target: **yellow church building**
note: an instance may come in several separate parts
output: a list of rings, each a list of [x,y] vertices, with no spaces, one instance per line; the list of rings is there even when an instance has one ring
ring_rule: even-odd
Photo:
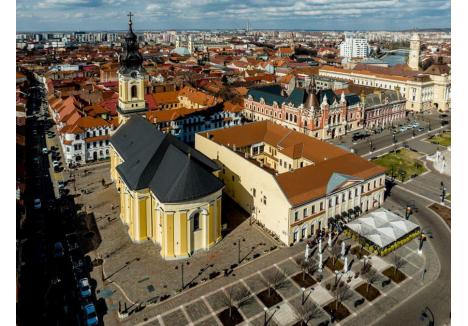
[[[142,117],[136,115],[129,118],[126,123],[120,126],[111,139],[111,176],[120,194],[120,219],[127,227],[130,238],[136,243],[148,240],[161,245],[161,256],[166,259],[178,259],[187,257],[200,250],[207,250],[221,239],[221,202],[223,183],[213,174],[220,169],[218,165],[199,152],[172,136],[158,131],[152,124]]]
[[[223,184],[215,175],[219,169],[218,165],[201,153],[169,134],[164,134],[143,117],[147,110],[144,95],[144,85],[147,75],[142,65],[143,59],[138,50],[138,40],[132,29],[132,22],[130,18],[128,31],[125,36],[124,50],[121,56],[119,74],[119,100],[117,108],[119,120],[119,126],[112,136],[110,142],[111,176],[120,194],[120,219],[127,228],[128,233],[133,242],[152,241],[161,247],[161,256],[166,259],[178,259],[187,257],[200,250],[207,250],[221,239],[221,203]]]

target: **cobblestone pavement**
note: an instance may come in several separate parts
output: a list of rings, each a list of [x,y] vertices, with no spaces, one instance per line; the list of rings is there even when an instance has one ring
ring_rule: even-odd
[[[97,283],[98,298],[103,297],[108,301],[109,312],[114,312],[120,305],[129,307],[135,303],[149,302],[174,295],[180,291],[182,283],[181,261],[164,261],[159,254],[160,247],[150,241],[139,244],[133,244],[128,236],[126,227],[119,220],[118,194],[109,177],[109,164],[97,164],[71,171],[76,181],[68,185],[72,192],[79,189],[79,195],[75,200],[79,209],[94,214],[102,241],[96,251],[89,253],[90,259],[103,258],[103,264],[95,268],[92,274]],[[186,289],[205,282],[217,274],[223,274],[225,269],[229,269],[238,263],[238,243],[240,243],[240,263],[245,264],[258,257],[279,249],[281,245],[255,224],[250,225],[245,213],[227,198],[222,201],[225,213],[224,218],[229,221],[228,228],[233,229],[215,246],[206,252],[199,252],[184,261],[184,288]],[[107,325],[109,316],[114,314],[107,314],[104,319]]]
[[[274,269],[286,276],[283,285],[276,290],[282,301],[267,311],[268,325],[291,325],[298,321],[297,308],[302,302],[302,287],[291,278],[302,273],[294,258],[304,255],[304,244],[300,243],[292,247],[282,247],[267,253],[263,252],[276,244],[262,231],[245,220],[214,248],[208,252],[197,254],[189,259],[190,265],[185,265],[184,281],[185,285],[191,280],[199,285],[177,293],[181,285],[181,269],[175,270],[176,263],[161,260],[157,246],[152,243],[132,244],[127,235],[124,227],[118,218],[117,194],[108,177],[108,163],[89,167],[86,177],[84,169],[77,170],[76,189],[92,191],[77,197],[77,203],[83,205],[82,209],[94,213],[103,240],[96,252],[89,253],[92,259],[98,256],[104,259],[104,276],[101,266],[95,267],[91,275],[97,284],[96,289],[97,297],[106,299],[107,313],[103,318],[105,325],[222,325],[217,315],[227,308],[221,299],[227,295],[226,289],[232,286],[247,288],[252,294],[251,299],[238,309],[246,325],[264,325],[264,304],[256,295],[266,289],[265,276]],[[437,260],[429,246],[424,247],[422,256],[417,254],[415,240],[396,251],[405,259],[405,265],[400,269],[407,275],[407,279],[399,284],[392,283],[382,288],[382,280],[387,278],[380,273],[391,265],[391,255],[383,258],[372,257],[371,261],[379,272],[379,280],[373,284],[382,294],[372,302],[365,302],[356,308],[353,303],[362,298],[354,289],[365,282],[360,276],[355,277],[362,264],[354,255],[348,254],[350,270],[343,278],[352,288],[351,297],[342,302],[352,314],[339,324],[346,325],[365,325],[387,308],[395,305],[414,290],[423,286],[422,271],[426,268],[424,282],[429,282],[438,273]],[[335,282],[335,275],[325,267],[320,281],[305,290],[306,298],[323,307],[334,300],[334,293],[327,289],[326,284]],[[233,244],[242,236],[246,241],[241,241],[242,259],[257,244],[266,243],[255,248],[248,257],[253,257],[253,253],[261,253],[260,258],[245,260],[227,276],[221,275],[211,280],[201,281],[208,278],[212,271],[222,271],[237,262],[237,246]],[[122,311],[125,305],[132,313],[122,321],[118,319],[119,304]],[[321,316],[308,324],[315,325],[331,318],[323,309]],[[312,252],[312,260],[318,265],[316,247]],[[144,308],[137,312],[134,308],[141,302]],[[311,276],[318,282],[319,273],[315,271]],[[393,210],[403,210],[398,206],[387,204]],[[353,244],[351,239],[344,239],[348,246]],[[162,295],[171,295],[165,300],[161,302]],[[324,259],[329,255],[326,246]],[[106,186],[102,186],[102,177],[105,182]]]
[[[267,311],[267,317],[271,318],[268,325],[291,325],[298,321],[297,307],[301,305],[302,297],[302,288],[292,277],[302,273],[300,267],[295,263],[295,258],[304,255],[304,244],[300,243],[292,247],[283,248],[236,269],[234,276],[217,278],[202,286],[196,287],[156,305],[147,307],[143,310],[132,314],[121,322],[125,325],[222,325],[218,315],[227,308],[222,298],[227,296],[227,289],[232,286],[247,288],[252,294],[251,299],[238,309],[243,319],[243,325],[264,325],[264,305],[257,295],[266,289],[265,278],[272,270],[279,270],[285,277],[285,281],[276,291],[280,296],[282,301]],[[370,261],[378,271],[378,280],[372,285],[382,294],[370,303],[366,300],[358,307],[354,307],[355,301],[363,298],[354,289],[366,281],[359,276],[355,276],[364,263],[355,256],[348,253],[350,271],[341,278],[352,287],[349,298],[342,302],[352,315],[339,323],[343,325],[365,325],[381,313],[381,309],[389,309],[416,289],[420,288],[437,276],[438,268],[437,260],[430,246],[424,246],[422,256],[417,253],[418,242],[414,240],[395,252],[405,260],[401,271],[408,277],[402,283],[383,286],[382,281],[388,279],[380,273],[392,265],[393,254],[383,257],[371,256]],[[334,300],[334,293],[327,289],[327,284],[334,284],[335,276],[330,270],[324,268],[321,281],[307,288],[305,292],[307,299],[323,307]],[[308,325],[317,325],[331,317],[323,310],[321,316],[311,321]],[[316,247],[311,254],[314,265],[318,265]],[[340,236],[339,240],[345,240],[347,247],[357,244]],[[317,281],[320,274],[316,271],[311,276]],[[325,258],[330,254],[326,247],[324,251]],[[393,203],[391,209],[398,209]],[[426,269],[423,277],[421,272]]]

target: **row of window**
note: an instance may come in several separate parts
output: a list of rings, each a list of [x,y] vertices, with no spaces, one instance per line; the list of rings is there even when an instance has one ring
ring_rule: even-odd
[[[310,212],[308,207],[303,208],[302,213],[302,218],[305,218],[309,216],[314,215],[316,212],[316,206],[314,203],[310,208]],[[324,204],[325,203],[321,202],[318,204],[319,208],[318,212],[320,212],[324,210]],[[299,211],[296,211],[294,214],[294,220],[295,222],[299,220]]]
[[[330,208],[334,206],[338,205],[354,198],[358,197],[359,193],[359,189],[354,187],[354,191],[350,189],[348,192],[344,192],[333,197],[328,199],[328,207]],[[310,207],[310,214],[309,213],[309,207],[302,208],[302,218],[315,214],[315,210],[316,208],[315,204]],[[371,182],[361,186],[361,195],[367,187],[367,191],[371,191],[371,185],[373,185],[373,189],[377,188],[377,180],[374,180],[372,184]],[[299,210],[294,212],[294,220],[297,221],[299,220]],[[382,177],[378,180],[379,186],[382,186],[384,178]],[[320,208],[319,212],[323,210],[323,202],[320,202]]]
[[[99,147],[97,146],[102,147],[104,145],[109,145],[109,140],[102,141],[102,140],[98,142],[95,141],[91,143],[92,142],[85,144],[87,145],[87,149],[92,148]]]
[[[87,131],[86,136],[87,138],[94,137],[98,136],[105,135],[109,134],[109,130],[107,129],[105,129],[103,130],[100,129],[96,131]],[[78,134],[77,136],[79,136]],[[79,139],[78,137],[77,139]]]

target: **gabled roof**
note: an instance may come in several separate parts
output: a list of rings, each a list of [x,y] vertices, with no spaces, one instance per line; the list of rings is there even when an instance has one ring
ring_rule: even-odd
[[[133,190],[139,190],[149,188],[161,202],[180,202],[203,197],[219,190],[225,185],[211,173],[220,169],[218,165],[201,153],[178,140],[174,136],[160,132],[147,120],[139,116],[132,116],[127,122],[118,129],[111,139],[111,144],[122,158],[125,161],[116,168],[126,185]]]
[[[331,176],[329,180],[327,185],[326,192],[327,194],[331,193],[345,183],[345,182],[353,180],[357,180],[357,178],[349,175],[334,172]]]

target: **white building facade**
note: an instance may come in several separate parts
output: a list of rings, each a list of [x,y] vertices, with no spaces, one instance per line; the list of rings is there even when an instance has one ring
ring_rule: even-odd
[[[368,56],[370,52],[370,48],[368,43],[366,39],[362,38],[355,38],[346,36],[345,40],[340,44],[340,56],[347,58],[364,58]]]

